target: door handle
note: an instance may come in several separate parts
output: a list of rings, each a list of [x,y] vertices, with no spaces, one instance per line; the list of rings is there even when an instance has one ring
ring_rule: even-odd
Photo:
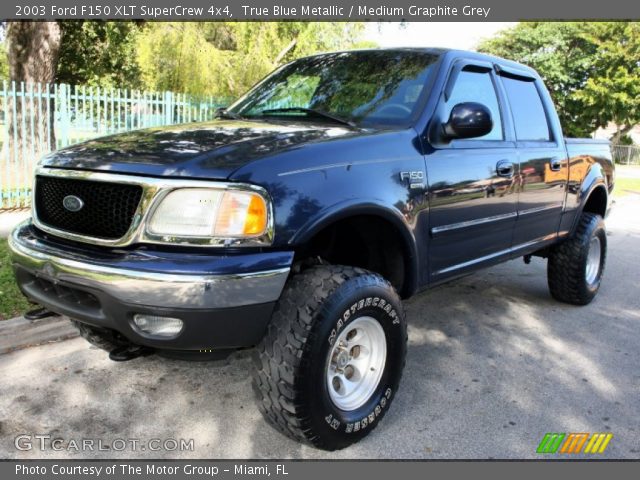
[[[511,178],[514,173],[514,167],[513,163],[507,160],[502,160],[497,163],[496,168],[496,172],[498,176]]]
[[[550,170],[555,171],[559,171],[562,167],[562,162],[561,160],[556,158],[552,158],[549,163],[550,163]]]

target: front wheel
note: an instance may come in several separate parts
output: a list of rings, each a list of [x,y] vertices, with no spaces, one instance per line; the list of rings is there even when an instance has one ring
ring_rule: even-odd
[[[400,299],[391,285],[379,275],[361,269],[342,266],[316,266],[302,272],[290,280],[277,305],[266,335],[254,354],[256,368],[253,384],[259,399],[259,406],[265,418],[277,429],[292,438],[305,441],[325,450],[340,449],[359,441],[377,425],[388,409],[397,390],[405,363],[407,335],[404,313]]]
[[[571,238],[556,246],[551,250],[548,261],[548,284],[552,296],[559,301],[576,305],[586,305],[592,301],[599,289],[605,265],[607,249],[607,239],[603,219],[600,215],[584,212],[581,216],[576,232]]]

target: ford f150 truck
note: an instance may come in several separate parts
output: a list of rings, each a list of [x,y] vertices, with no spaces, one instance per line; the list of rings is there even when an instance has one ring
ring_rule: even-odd
[[[536,71],[517,63],[476,53],[435,49],[394,49],[329,53],[296,60],[279,68],[210,122],[146,129],[96,139],[49,154],[41,160],[35,174],[32,218],[16,228],[10,239],[13,266],[22,293],[48,311],[68,316],[88,341],[111,352],[112,359],[124,360],[152,352],[196,357],[254,346],[254,384],[263,416],[283,433],[325,449],[342,448],[364,437],[381,421],[396,394],[405,362],[407,333],[402,300],[423,289],[516,257],[547,257],[548,286],[554,299],[576,305],[589,304],[599,289],[605,263],[607,241],[603,220],[609,209],[614,173],[608,142],[565,139],[550,97]]]

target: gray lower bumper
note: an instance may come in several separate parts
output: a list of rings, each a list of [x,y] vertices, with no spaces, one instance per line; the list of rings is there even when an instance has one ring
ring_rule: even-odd
[[[9,245],[14,265],[53,282],[59,281],[92,289],[102,291],[121,302],[128,304],[168,308],[211,309],[236,307],[273,302],[279,298],[289,273],[289,268],[283,268],[239,274],[210,275],[204,274],[176,274],[159,272],[139,271],[102,265],[92,260],[85,255],[78,255],[60,248],[53,247],[28,235],[31,222],[27,221],[17,227],[9,238]]]

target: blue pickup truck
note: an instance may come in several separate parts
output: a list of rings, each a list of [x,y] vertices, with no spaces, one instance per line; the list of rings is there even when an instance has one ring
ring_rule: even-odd
[[[513,258],[547,257],[549,291],[556,300],[577,305],[589,304],[599,289],[606,259],[605,219],[615,176],[608,142],[565,139],[551,99],[536,71],[523,65],[482,54],[440,49],[392,49],[329,53],[296,60],[279,68],[211,121],[147,129],[100,138],[49,154],[41,161],[35,174],[32,218],[16,228],[10,239],[13,267],[23,294],[47,311],[68,316],[88,341],[110,352],[112,360],[126,360],[151,353],[193,358],[224,355],[236,349],[254,347],[254,384],[263,416],[281,432],[324,449],[344,448],[367,435],[385,415],[398,389],[407,351],[407,332],[402,300],[428,287]]]

